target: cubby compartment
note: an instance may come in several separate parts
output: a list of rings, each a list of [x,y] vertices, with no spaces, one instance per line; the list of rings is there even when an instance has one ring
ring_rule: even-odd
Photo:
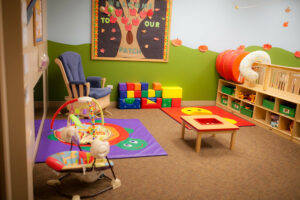
[[[260,122],[265,123],[267,123],[266,118],[267,111],[261,108],[257,107],[253,108],[255,109],[254,112],[254,117],[253,115],[254,119],[255,119]]]
[[[277,113],[268,112],[266,120],[267,124],[271,126],[272,127],[276,128],[280,125],[279,124],[280,115],[276,114]]]
[[[253,105],[252,105],[246,103],[242,103],[240,111],[240,113],[251,118],[252,118],[253,114]]]
[[[221,93],[222,92],[229,95],[233,95],[234,97],[235,86],[233,85],[226,84],[228,85],[222,85],[221,89]]]
[[[233,99],[231,103],[231,108],[237,111],[240,111],[241,105],[241,101],[236,99]]]
[[[228,96],[226,95],[221,95],[220,99],[220,103],[226,106],[228,105]]]
[[[294,127],[294,121],[290,119],[283,116],[280,116],[279,120],[278,129],[284,132],[285,134],[290,135],[292,134],[292,130]]]
[[[279,100],[279,107],[278,112],[289,117],[295,117],[296,109],[297,105],[294,103],[280,99]]]
[[[253,104],[255,103],[256,95],[256,91],[251,90],[246,88],[240,88],[237,90],[237,94],[236,97],[245,101],[249,103]]]

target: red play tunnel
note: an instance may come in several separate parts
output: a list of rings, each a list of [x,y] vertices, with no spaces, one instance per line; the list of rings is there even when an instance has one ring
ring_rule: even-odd
[[[240,50],[226,50],[218,55],[216,62],[216,69],[217,71],[223,78],[227,80],[231,80],[238,83],[242,83],[244,82],[244,78],[241,78],[240,75],[239,69],[240,63],[242,60],[249,52],[244,51]]]

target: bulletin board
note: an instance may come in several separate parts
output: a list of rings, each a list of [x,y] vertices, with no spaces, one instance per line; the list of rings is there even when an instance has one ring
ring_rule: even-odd
[[[91,57],[95,60],[115,60],[138,61],[164,62],[168,62],[169,50],[170,21],[171,17],[171,6],[172,0],[92,0],[92,34]]]

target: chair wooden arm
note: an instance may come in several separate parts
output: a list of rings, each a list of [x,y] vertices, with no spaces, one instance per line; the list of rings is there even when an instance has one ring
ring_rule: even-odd
[[[105,87],[106,79],[105,77],[102,77],[101,82],[101,87],[104,88]]]
[[[83,97],[81,96],[89,96],[90,88],[90,84],[91,83],[87,82],[83,84],[76,84],[71,83],[71,88],[74,98]],[[85,95],[84,90],[84,86],[86,86],[86,95]],[[78,85],[79,87],[79,95],[77,89],[76,85],[77,86]]]
[[[66,75],[63,65],[60,59],[58,57],[57,59],[56,57],[55,62],[59,67],[63,77],[63,79],[65,83],[69,97],[72,97],[72,94],[71,89],[69,85],[69,82]]]

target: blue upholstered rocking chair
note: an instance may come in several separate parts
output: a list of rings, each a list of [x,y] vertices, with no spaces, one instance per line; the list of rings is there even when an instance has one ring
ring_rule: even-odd
[[[102,77],[96,77],[94,76],[85,78],[81,61],[81,57],[78,53],[72,52],[65,52],[55,59],[56,64],[58,65],[61,71],[67,90],[68,94],[65,98],[66,101],[77,98],[83,96],[87,96],[95,98],[98,102],[104,111],[105,112],[110,114],[105,108],[109,107],[110,101],[110,96],[111,90],[109,87],[105,87],[106,78]],[[79,114],[85,116],[89,115],[86,109],[81,109]],[[81,106],[80,104],[77,104],[77,108],[71,108],[79,110]],[[68,107],[69,111],[71,109]]]

